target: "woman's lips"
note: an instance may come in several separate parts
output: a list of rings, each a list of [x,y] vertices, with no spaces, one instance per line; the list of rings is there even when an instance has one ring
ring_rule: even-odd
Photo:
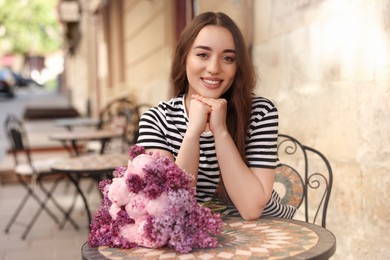
[[[215,89],[215,88],[219,88],[222,84],[223,81],[218,79],[208,79],[202,78],[202,81],[204,85],[208,88]]]

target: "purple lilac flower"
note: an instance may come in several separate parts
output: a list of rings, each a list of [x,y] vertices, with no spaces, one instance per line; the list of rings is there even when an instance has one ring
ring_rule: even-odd
[[[103,193],[107,192],[106,191],[108,192],[109,185],[112,183],[112,180],[108,179],[106,179],[99,182],[99,190]]]
[[[131,248],[138,245],[132,241],[139,241],[140,245],[149,247],[162,246],[168,246],[179,252],[185,253],[189,252],[194,248],[210,248],[218,246],[218,240],[214,236],[221,233],[223,224],[219,214],[213,214],[209,208],[200,205],[196,200],[195,194],[196,190],[192,185],[193,177],[184,171],[168,158],[153,155],[155,159],[148,160],[147,156],[142,169],[143,174],[128,173],[125,178],[126,167],[118,167],[114,172],[117,181],[123,181],[130,192],[136,193],[127,204],[115,209],[118,205],[113,205],[109,198],[115,191],[110,180],[100,181],[99,188],[103,195],[101,206],[90,225],[91,229],[88,240],[90,246],[104,246],[124,248]],[[145,148],[134,145],[129,150],[129,154],[132,159],[141,154],[145,154]],[[142,204],[144,208],[140,208],[135,211],[129,208],[138,205],[136,200],[140,195],[144,196]],[[110,208],[112,213],[117,215],[110,216]],[[142,230],[136,228],[141,226]],[[138,170],[140,165],[138,160]],[[126,230],[128,232],[120,232]]]
[[[203,207],[198,204],[194,197],[194,190],[189,190],[182,189],[175,191],[168,192],[169,201],[169,205],[161,217],[152,219],[148,226],[148,233],[151,238],[156,241],[165,241],[168,236],[168,241],[167,245],[179,252],[185,253],[190,252],[194,247],[205,248],[216,247],[218,243],[217,239],[215,237],[211,237],[210,234],[215,235],[219,234],[222,229],[222,221],[219,215],[213,215],[209,208]]]
[[[120,166],[116,167],[113,173],[113,175],[116,179],[117,178],[123,177],[125,172],[126,172],[127,168],[128,167],[123,166]]]
[[[129,174],[128,178],[125,181],[130,192],[138,193],[144,189],[146,185],[145,181],[138,175],[134,174]]]
[[[148,197],[148,198],[152,200],[155,199],[160,196],[163,191],[165,190],[166,181],[166,176],[164,170],[165,169],[160,169],[157,164],[155,165],[146,165],[144,169],[145,175],[144,179],[146,184],[144,190],[143,190]]]
[[[178,189],[180,188],[185,189],[189,188],[193,180],[193,176],[185,172],[181,169],[172,161],[168,158],[164,157],[160,157],[162,158],[157,159],[155,168],[161,169],[159,170],[164,173],[166,182],[165,186],[170,189]]]
[[[128,217],[127,214],[121,213],[125,210],[120,211],[116,220],[113,220],[107,210],[101,207],[98,211],[90,225],[91,232],[89,233],[88,240],[88,244],[93,247],[101,246],[105,246],[121,248],[132,248],[138,245],[129,242],[124,238],[120,236],[119,237],[120,225],[132,223],[133,220]]]
[[[144,154],[145,152],[145,148],[142,146],[134,145],[129,148],[129,155],[132,161],[135,157],[136,157],[141,154]]]
[[[99,189],[102,193],[102,197],[101,206],[102,207],[106,209],[107,209],[111,206],[112,202],[108,199],[108,194],[109,188],[112,182],[112,180],[107,179],[99,182]]]

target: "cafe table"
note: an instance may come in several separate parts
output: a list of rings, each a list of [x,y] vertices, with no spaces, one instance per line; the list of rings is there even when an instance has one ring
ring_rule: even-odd
[[[56,140],[61,142],[65,148],[69,151],[71,155],[79,156],[80,154],[79,147],[79,143],[85,141],[101,141],[101,148],[100,153],[102,154],[104,150],[106,143],[111,139],[120,137],[124,134],[122,130],[112,129],[90,129],[92,130],[75,131],[63,132],[55,133],[49,136],[51,140]]]
[[[87,220],[89,224],[91,221],[91,214],[89,205],[85,195],[80,186],[79,183],[80,178],[89,178],[97,180],[104,178],[112,178],[112,174],[116,167],[126,166],[128,165],[129,155],[126,153],[117,153],[113,154],[98,154],[84,155],[76,157],[70,158],[54,163],[51,167],[53,171],[60,173],[66,174],[74,185],[78,193],[81,197],[83,201],[87,215]],[[73,209],[73,205],[67,212],[67,216],[71,216],[70,215]]]
[[[98,126],[100,121],[99,120],[95,118],[85,117],[78,117],[74,118],[68,118],[58,119],[54,120],[54,125],[59,127],[63,127],[70,131],[71,131],[76,127],[96,127]]]
[[[223,217],[224,225],[222,233],[217,237],[219,244],[217,248],[205,249],[195,249],[191,252],[186,254],[177,253],[173,249],[167,248],[158,248],[154,249],[141,247],[126,249],[111,248],[103,246],[99,247],[90,247],[87,242],[82,245],[82,260],[100,260],[113,259],[117,260],[144,259],[327,259],[335,253],[336,247],[336,239],[332,232],[320,226],[302,221],[296,220],[276,218],[263,218],[253,221],[246,221],[238,217]]]

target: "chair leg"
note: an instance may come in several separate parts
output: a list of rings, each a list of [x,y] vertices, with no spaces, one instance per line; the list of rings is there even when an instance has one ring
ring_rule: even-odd
[[[68,219],[71,215],[74,209],[77,199],[77,198],[79,194],[78,189],[76,189],[72,201],[71,205],[67,210],[65,213],[65,217],[60,225],[60,229],[62,229],[65,225]],[[67,178],[68,182],[66,187],[68,192],[68,190],[71,183],[74,187],[74,182],[70,176],[66,176],[69,178]],[[75,176],[77,183],[79,183],[80,179],[78,176]]]
[[[49,201],[50,200],[56,207],[64,216],[64,220],[60,223],[59,224],[59,228],[62,229],[68,220],[77,231],[79,228],[79,227],[75,221],[70,215],[70,213],[65,210],[57,201],[52,195],[54,191],[58,185],[61,180],[62,179],[57,179],[51,187],[50,191],[49,191],[46,189],[41,181],[38,182],[41,189],[45,194]]]
[[[91,223],[92,218],[91,215],[89,207],[88,202],[84,194],[81,189],[80,185],[79,184],[80,178],[72,174],[68,174],[69,178],[72,182],[77,190],[78,193],[81,197],[83,201],[87,215],[88,223]]]
[[[6,235],[9,231],[11,227],[14,223],[22,209],[31,195],[28,191],[17,208],[10,220],[5,229],[5,230]]]
[[[24,240],[28,234],[38,218],[42,212],[43,211],[45,211],[54,221],[57,225],[59,225],[59,221],[57,217],[50,209],[46,207],[47,203],[48,202],[50,197],[47,196],[42,200],[38,197],[30,187],[26,184],[26,186],[29,190],[30,193],[31,191],[31,196],[37,201],[40,206],[28,224],[23,234],[22,235],[22,239]],[[39,177],[37,181],[38,181],[39,185],[41,185]]]
[[[39,198],[37,194],[33,191],[27,183],[22,184],[26,187],[31,195],[36,201],[40,206],[39,211],[43,211],[44,210],[54,221],[57,225],[59,222],[59,221],[57,217],[50,209],[46,207],[47,201],[50,199],[47,197],[46,196],[43,200]],[[39,177],[37,181],[38,183],[40,182],[40,178]]]
[[[87,189],[87,193],[88,195],[92,193],[91,192],[96,188],[96,183],[99,184],[99,180],[98,182],[97,180],[93,178],[93,180],[92,178]]]
[[[77,198],[79,194],[76,188],[72,201],[71,205],[65,213],[64,211],[64,216],[65,216],[63,220],[60,224],[60,229],[62,229],[65,225],[68,220],[72,222],[73,224],[73,218],[72,220],[71,215],[74,209],[77,199]],[[77,229],[80,227],[76,224],[77,225]]]
[[[43,200],[41,200],[31,187],[30,188],[29,184],[24,181],[23,177],[17,175],[19,181],[22,185],[27,191],[26,195],[25,196],[12,217],[5,230],[5,233],[8,233],[11,227],[15,222],[18,216],[25,205],[27,201],[30,197],[34,198],[35,200],[40,206],[30,221],[25,229],[24,233],[22,235],[22,239],[24,240],[42,211],[45,210],[49,216],[53,219],[56,224],[59,224],[59,221],[55,214],[48,208],[46,206],[47,202],[49,198],[47,197]],[[39,183],[39,179],[38,177],[38,181]]]

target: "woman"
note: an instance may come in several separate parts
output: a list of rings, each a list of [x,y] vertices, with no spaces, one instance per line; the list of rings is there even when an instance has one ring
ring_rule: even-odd
[[[281,206],[279,197],[273,190],[275,172],[278,162],[277,153],[278,111],[271,101],[253,94],[256,78],[242,35],[235,23],[226,14],[207,12],[199,15],[185,28],[178,43],[172,65],[171,76],[174,98],[151,109],[143,115],[140,121],[140,133],[137,144],[145,147],[147,151],[157,152],[172,159],[182,168],[194,176],[194,185],[197,189],[197,199],[201,202],[213,200],[217,196],[227,205],[223,213],[232,214],[239,214],[246,220],[256,219],[263,215],[269,215],[292,218],[296,208]]]

